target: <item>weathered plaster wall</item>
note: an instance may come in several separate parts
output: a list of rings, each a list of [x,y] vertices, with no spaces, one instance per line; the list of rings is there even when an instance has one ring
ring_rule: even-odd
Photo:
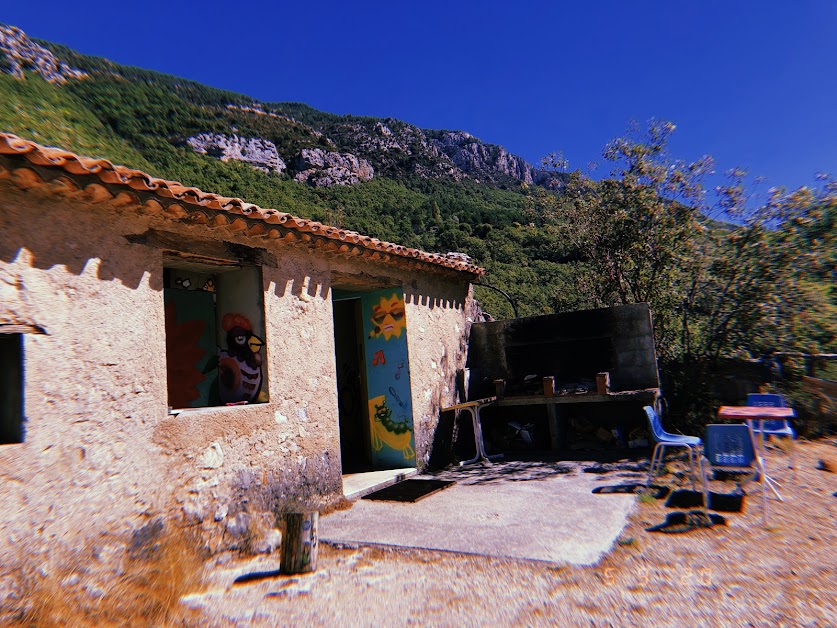
[[[45,329],[45,335],[26,335],[24,345],[26,435],[24,443],[0,446],[0,522],[3,528],[0,542],[36,550],[79,533],[94,537],[105,531],[122,533],[139,524],[145,514],[162,510],[160,455],[151,435],[162,414],[165,396],[164,357],[159,339],[163,338],[162,299],[158,252],[130,245],[114,234],[112,223],[124,232],[142,227],[140,221],[127,215],[112,221],[108,214],[15,189],[0,188],[0,323],[33,324]]]
[[[464,366],[472,299],[466,282],[424,273],[411,273],[366,260],[328,255],[301,247],[265,244],[277,263],[263,267],[269,404],[188,410],[174,417],[167,413],[165,335],[162,285],[163,251],[152,244],[132,244],[122,236],[158,229],[177,233],[186,253],[194,239],[221,239],[251,247],[258,242],[224,231],[212,231],[105,205],[64,200],[36,191],[25,192],[0,181],[0,323],[40,325],[47,334],[25,336],[25,389],[26,439],[22,444],[0,446],[1,543],[89,536],[107,531],[125,535],[158,514],[200,522],[215,549],[240,541],[253,521],[269,527],[272,509],[305,503],[316,506],[342,494],[331,289],[336,274],[358,277],[372,289],[386,285],[403,287],[406,302],[417,463],[422,468],[429,456],[441,406],[454,401],[456,372]]]
[[[202,521],[216,548],[241,538],[250,518],[258,518],[281,502],[307,500],[320,503],[341,493],[339,445],[331,308],[326,286],[330,271],[326,261],[298,248],[277,253],[278,266],[263,268],[271,404],[189,411],[170,417],[167,411],[165,340],[162,288],[163,254],[158,247],[129,243],[123,236],[158,228],[181,233],[186,249],[190,238],[207,237],[207,231],[104,206],[65,201],[39,193],[0,188],[0,322],[42,326],[47,334],[25,336],[25,442],[0,447],[1,542],[41,537],[45,540],[78,535],[95,536],[103,530],[125,535],[158,514]],[[218,236],[235,241],[229,233]]]
[[[476,314],[471,285],[446,281],[430,276],[414,279],[405,290],[405,297],[408,339],[410,350],[410,367],[414,416],[416,457],[419,468],[425,468],[430,458],[440,416],[440,408],[457,403],[457,373],[465,367],[470,326]]]
[[[300,248],[277,254],[277,268],[264,267],[267,372],[270,403],[247,406],[187,410],[178,415],[163,418],[153,435],[167,459],[167,471],[177,501],[188,518],[215,532],[213,542],[219,547],[237,540],[252,521],[261,520],[262,527],[271,523],[262,515],[276,508],[292,508],[294,504],[316,507],[342,494],[332,311],[327,292],[328,271],[324,263]]]

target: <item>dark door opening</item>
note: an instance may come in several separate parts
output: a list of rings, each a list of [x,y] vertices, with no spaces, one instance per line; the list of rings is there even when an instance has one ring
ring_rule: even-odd
[[[361,303],[359,297],[333,301],[335,344],[339,413],[339,421],[342,467],[343,474],[365,472],[373,470],[367,412],[367,400],[365,379],[364,353],[361,314]]]

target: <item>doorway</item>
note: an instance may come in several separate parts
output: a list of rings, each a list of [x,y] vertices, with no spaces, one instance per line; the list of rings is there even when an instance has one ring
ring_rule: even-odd
[[[348,298],[341,300],[335,300],[333,304],[339,414],[340,443],[343,474],[364,472],[373,470],[368,423],[363,409],[366,404],[365,370],[363,368],[363,359],[362,326],[360,320],[361,303],[359,298]]]
[[[405,310],[403,293],[399,287],[381,290],[365,291],[332,289],[333,306],[342,467],[343,474],[390,469],[401,469],[416,466]]]

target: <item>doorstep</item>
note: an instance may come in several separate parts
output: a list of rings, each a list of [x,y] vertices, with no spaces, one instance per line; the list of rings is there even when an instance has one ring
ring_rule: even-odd
[[[383,470],[361,473],[347,474],[342,476],[343,490],[344,497],[351,500],[360,498],[379,489],[389,486],[417,474],[416,468],[402,468],[398,469]]]

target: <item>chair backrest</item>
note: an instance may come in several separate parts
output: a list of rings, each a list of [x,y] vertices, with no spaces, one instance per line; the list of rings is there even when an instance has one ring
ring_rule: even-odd
[[[784,396],[778,394],[748,394],[746,406],[765,407],[787,407]]]
[[[783,430],[789,427],[788,421],[784,419],[764,419],[760,421],[756,419],[752,419],[748,421],[754,431],[759,432],[763,431],[767,432]]]
[[[652,438],[656,441],[664,440],[663,435],[664,430],[663,430],[660,419],[656,412],[652,406],[645,406],[644,409],[648,418],[651,431]]]
[[[754,439],[749,426],[745,424],[711,424],[706,426],[706,437],[704,443],[704,454],[712,466],[725,467],[750,467],[756,459]]]

